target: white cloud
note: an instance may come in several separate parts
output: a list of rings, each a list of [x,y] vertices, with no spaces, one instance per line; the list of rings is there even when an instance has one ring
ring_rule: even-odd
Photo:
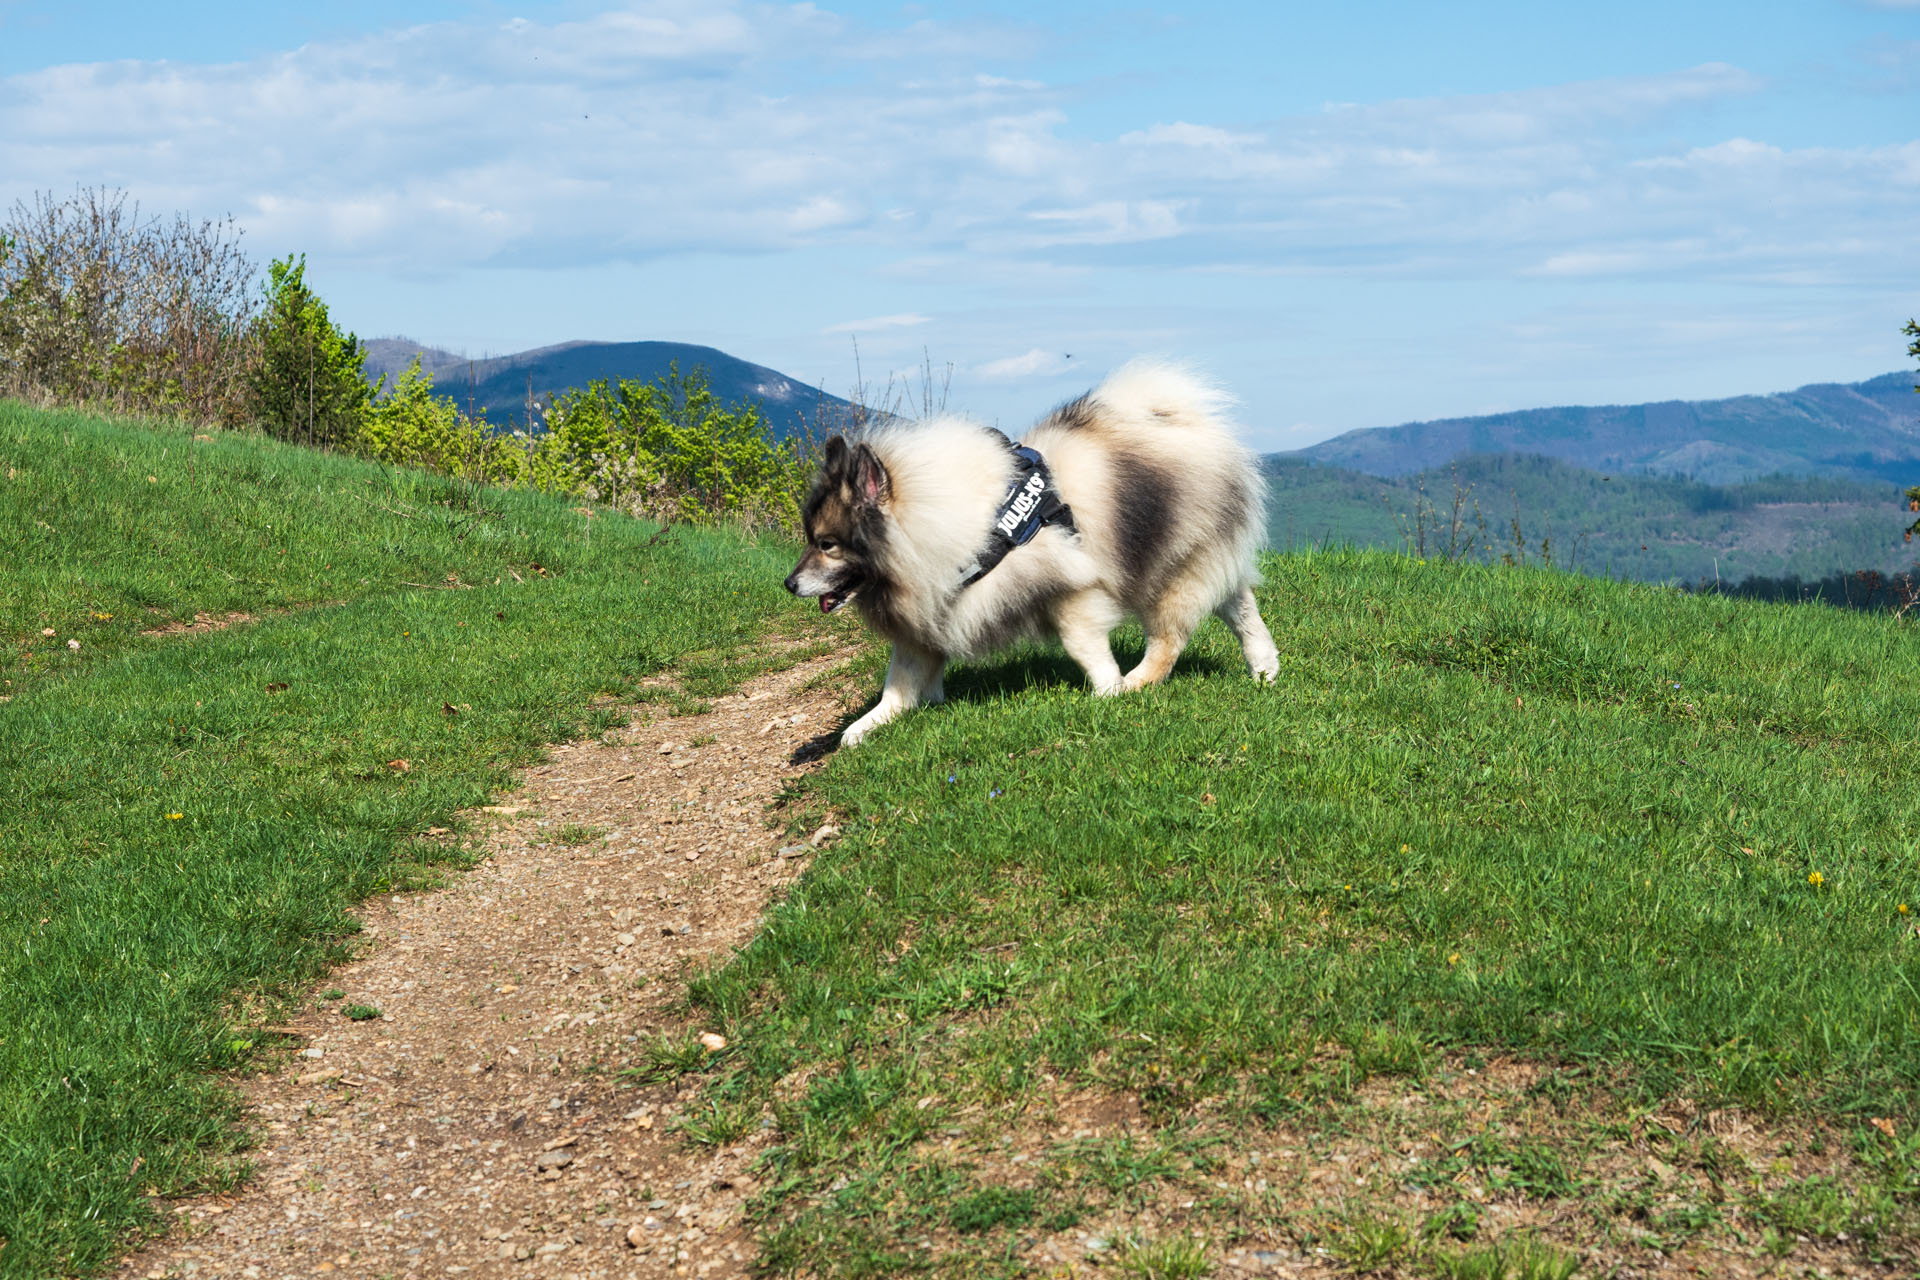
[[[1064,372],[1069,364],[1063,353],[1033,348],[1023,354],[990,361],[978,366],[973,372],[979,378],[990,381],[1011,381],[1053,376]]]
[[[1204,291],[1222,277],[1261,277],[1261,304],[1327,280],[1525,281],[1528,288],[1631,276],[1731,283],[1872,285],[1920,274],[1920,248],[1910,234],[1920,189],[1920,142],[1864,148],[1783,146],[1750,124],[1703,135],[1708,109],[1770,90],[1756,75],[1722,64],[1510,92],[1342,105],[1265,121],[1137,118],[1103,130],[1081,114],[1088,87],[1000,73],[1036,41],[1030,29],[923,22],[887,31],[810,6],[754,7],[741,0],[655,0],[573,21],[445,22],[219,65],[134,61],[51,68],[0,81],[0,201],[81,182],[126,185],[148,209],[237,214],[257,255],[297,252],[369,275],[444,278],[471,267],[596,270],[633,262],[742,260],[775,273],[819,250],[806,280],[766,277],[807,336],[928,329],[874,342],[942,348],[979,380],[1012,384],[1068,372],[1065,357],[1029,344],[1055,342],[1090,362],[1152,341],[1169,350],[1255,331],[1244,317],[1231,334],[1202,333],[1207,320],[1171,321],[1147,274],[1175,269]],[[1036,318],[1033,307],[1093,295],[1118,278],[1074,333]],[[861,303],[834,303],[849,262],[882,290]],[[855,306],[892,313],[835,324]]]
[[[1256,134],[1236,134],[1219,128],[1180,121],[1167,124],[1155,124],[1147,129],[1123,134],[1119,140],[1123,145],[1138,146],[1166,145],[1223,150],[1233,149],[1259,143],[1263,140]]]
[[[923,325],[929,322],[929,317],[914,312],[872,317],[833,325],[821,331],[827,333],[869,333]]]

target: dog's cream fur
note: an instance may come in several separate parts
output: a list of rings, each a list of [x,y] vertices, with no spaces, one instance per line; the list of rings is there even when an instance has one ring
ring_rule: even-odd
[[[1227,397],[1180,368],[1140,361],[1118,370],[1091,393],[1044,418],[1023,440],[1044,456],[1077,528],[1046,527],[971,587],[958,587],[966,567],[986,542],[994,513],[1014,477],[1014,461],[998,435],[956,417],[872,431],[858,450],[832,449],[807,505],[810,549],[787,583],[798,594],[859,604],[871,625],[894,644],[881,701],[841,736],[850,745],[922,701],[938,702],[945,661],[989,652],[1025,635],[1056,634],[1101,696],[1138,688],[1165,678],[1196,626],[1212,611],[1234,629],[1254,677],[1269,681],[1277,672],[1279,657],[1253,598],[1265,489],[1251,454],[1235,440],[1226,419]],[[1141,663],[1123,676],[1109,649],[1108,632],[1126,615],[1140,618],[1149,642]]]

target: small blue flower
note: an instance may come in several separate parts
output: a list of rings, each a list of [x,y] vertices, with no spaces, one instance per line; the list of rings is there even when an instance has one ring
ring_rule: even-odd
[[[950,774],[946,781],[950,784],[956,783],[956,775]]]
[[[998,788],[990,789],[989,798],[997,798],[1003,794],[1002,790]]]

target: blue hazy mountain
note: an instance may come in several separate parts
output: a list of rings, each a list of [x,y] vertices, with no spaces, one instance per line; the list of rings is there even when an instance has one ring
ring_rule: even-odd
[[[599,379],[653,382],[675,365],[683,375],[702,370],[719,401],[733,406],[756,402],[774,430],[783,435],[807,427],[838,428],[852,411],[848,402],[772,369],[745,361],[708,346],[659,341],[621,342],[574,341],[503,356],[475,360],[399,337],[368,340],[365,370],[370,379],[386,373],[390,382],[418,354],[424,371],[434,376],[435,390],[496,425],[525,425],[530,399],[537,423],[555,395]]]
[[[1469,455],[1524,454],[1551,457],[1602,473],[1682,476],[1710,484],[1729,484],[1777,474],[1828,475],[1911,484],[1920,479],[1920,397],[1913,394],[1917,374],[1907,370],[1852,384],[1818,383],[1788,392],[1705,401],[1672,401],[1634,405],[1554,407],[1351,431],[1328,441],[1275,457],[1296,457],[1377,476],[1396,477],[1430,470]]]

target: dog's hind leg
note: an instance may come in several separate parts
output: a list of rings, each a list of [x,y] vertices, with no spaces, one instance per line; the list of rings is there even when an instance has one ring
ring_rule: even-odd
[[[1054,607],[1054,626],[1068,655],[1083,668],[1096,695],[1111,695],[1121,691],[1121,673],[1110,648],[1109,633],[1121,616],[1120,606],[1102,590],[1090,589],[1071,595]]]
[[[1171,671],[1184,649],[1191,632],[1191,626],[1169,626],[1162,622],[1148,635],[1145,653],[1140,663],[1126,675],[1122,683],[1123,691],[1129,692],[1163,681]]]
[[[875,729],[919,705],[929,688],[939,693],[945,658],[904,642],[896,642],[893,647],[883,690],[878,704],[842,732],[840,746],[856,745]]]
[[[1123,689],[1130,692],[1162,681],[1169,675],[1195,629],[1205,618],[1211,606],[1212,595],[1203,579],[1190,571],[1185,576],[1170,583],[1151,602],[1144,602],[1141,612],[1147,643],[1143,659],[1123,680]]]
[[[1215,610],[1217,616],[1228,625],[1238,638],[1253,677],[1260,682],[1270,682],[1277,677],[1279,667],[1277,648],[1269,630],[1260,615],[1252,586],[1243,586]]]

